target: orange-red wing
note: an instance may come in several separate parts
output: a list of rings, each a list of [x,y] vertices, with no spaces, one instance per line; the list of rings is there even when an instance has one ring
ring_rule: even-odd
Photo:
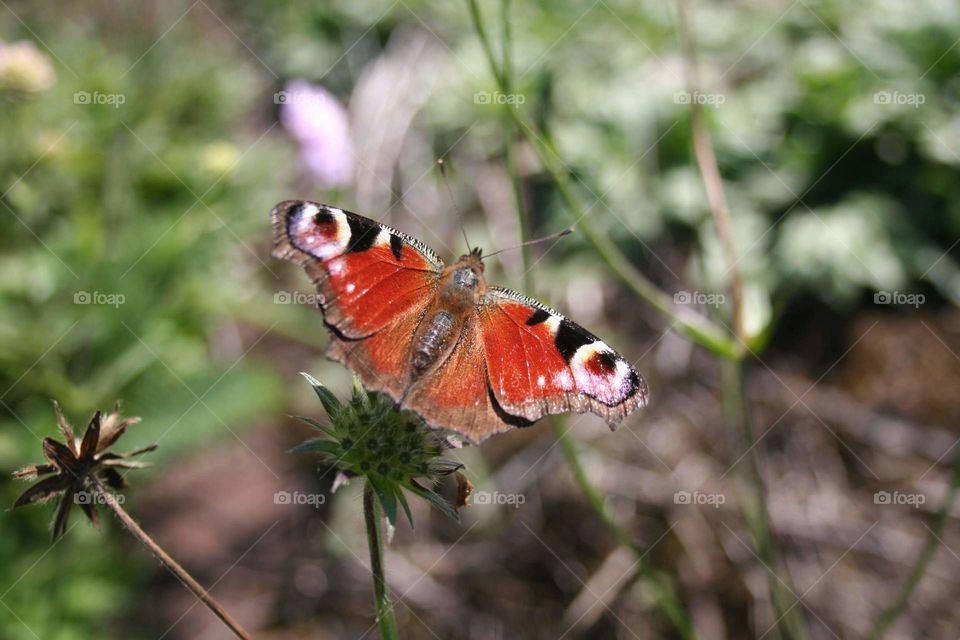
[[[445,362],[428,376],[416,382],[401,405],[418,413],[433,427],[451,429],[476,442],[514,426],[524,426],[532,424],[525,420],[518,421],[515,417],[502,415],[499,407],[490,393],[484,357],[484,342],[478,317],[472,314],[466,321],[456,345]]]
[[[595,413],[614,425],[635,409],[647,404],[648,394],[646,383],[636,370],[617,353],[591,333],[538,302],[512,291],[491,287],[478,310],[490,388],[499,407],[510,416],[534,422],[547,414],[570,411]]]
[[[274,231],[274,256],[303,265],[316,285],[325,323],[339,339],[348,341],[366,337],[396,324],[403,315],[416,313],[435,294],[443,264],[431,250],[415,239],[364,217],[326,205],[304,201],[287,201],[277,205],[271,213]]]
[[[328,357],[346,365],[357,375],[368,390],[385,392],[399,402],[409,381],[409,357],[412,338],[430,300],[426,300],[423,305],[398,317],[392,325],[383,328],[365,338],[344,340],[332,335],[327,352]]]

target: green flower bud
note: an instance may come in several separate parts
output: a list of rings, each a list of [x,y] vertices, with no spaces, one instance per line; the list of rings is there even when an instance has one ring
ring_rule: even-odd
[[[327,437],[314,439],[295,449],[319,453],[338,468],[341,477],[374,475],[371,481],[375,483],[380,499],[391,502],[393,509],[385,508],[391,524],[395,524],[398,500],[409,517],[410,511],[403,493],[404,489],[428,501],[449,516],[458,519],[455,509],[429,488],[441,476],[462,468],[462,464],[438,457],[451,446],[439,434],[428,427],[420,417],[409,411],[398,409],[389,397],[379,394],[368,394],[355,378],[353,392],[349,403],[341,404],[320,382],[305,374],[321,401],[332,424],[326,428],[308,417],[302,420],[323,431]],[[426,486],[416,481],[424,478]]]

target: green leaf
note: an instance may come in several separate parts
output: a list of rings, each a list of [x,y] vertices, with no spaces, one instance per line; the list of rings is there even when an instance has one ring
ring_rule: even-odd
[[[397,518],[397,498],[393,487],[389,482],[379,478],[376,478],[372,475],[368,475],[368,480],[374,488],[380,500],[381,505],[391,525],[395,527]]]
[[[344,453],[342,448],[339,443],[325,438],[314,438],[306,441],[290,450],[294,453],[319,452],[328,454],[337,458],[342,457]]]
[[[412,513],[408,502],[401,488],[399,486],[395,487],[397,498],[404,511],[412,529],[414,525],[412,517]]]
[[[313,388],[316,394],[320,400],[327,414],[331,420],[337,420],[342,409],[342,406],[339,400],[332,392],[316,379],[308,373],[301,372],[301,374]]]
[[[431,490],[420,487],[414,484],[407,485],[408,489],[417,495],[426,500],[448,517],[457,522],[460,522],[459,514],[440,496]]]
[[[333,427],[329,425],[324,425],[313,419],[302,416],[293,416],[294,418],[316,429],[321,431],[331,437],[337,440],[339,436]]]
[[[353,397],[361,402],[363,406],[368,407],[369,405],[369,398],[358,376],[354,376],[353,381]]]
[[[773,311],[769,291],[759,283],[746,283],[743,290],[743,320],[748,346],[753,350],[762,350],[771,334],[773,323]]]

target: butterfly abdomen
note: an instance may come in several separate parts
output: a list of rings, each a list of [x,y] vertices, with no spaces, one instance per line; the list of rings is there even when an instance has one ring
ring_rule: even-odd
[[[413,377],[417,378],[436,364],[443,354],[448,351],[453,342],[453,330],[455,323],[455,318],[449,311],[441,310],[434,314],[426,324],[426,329],[416,340],[411,358],[411,364],[414,370]]]
[[[442,363],[456,344],[464,325],[465,319],[475,308],[482,291],[486,289],[482,263],[477,256],[468,255],[463,257],[455,264],[445,270],[440,294],[434,307],[426,313],[420,327],[415,335],[411,355],[412,379],[416,380]]]

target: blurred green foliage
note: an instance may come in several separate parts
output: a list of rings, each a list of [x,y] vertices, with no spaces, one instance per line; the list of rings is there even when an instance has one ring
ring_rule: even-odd
[[[960,272],[948,252],[960,232],[956,168],[960,161],[960,84],[956,77],[960,54],[954,44],[960,9],[943,0],[904,4],[889,0],[849,3],[826,0],[793,4],[693,5],[702,69],[702,93],[729,199],[752,306],[784,310],[797,296],[812,296],[848,312],[880,290],[936,291],[942,299],[960,300]],[[658,275],[665,289],[723,290],[726,272],[690,146],[689,109],[674,3],[513,3],[511,18],[515,75],[523,108],[557,141],[562,159],[578,179],[591,214],[637,263]],[[346,100],[362,69],[400,27],[428,28],[448,49],[453,71],[442,74],[420,118],[420,126],[434,141],[437,154],[447,153],[452,132],[469,132],[469,141],[449,154],[500,159],[502,122],[497,105],[477,104],[474,95],[495,88],[463,6],[453,3],[410,2],[396,8],[381,2],[336,2],[312,13],[297,3],[277,3],[268,9],[237,5],[247,23],[260,25],[251,35],[264,50],[264,60],[282,76],[304,77],[340,92]],[[533,180],[534,217],[546,229],[565,222],[556,195]],[[500,1],[480,3],[495,43],[501,42]],[[692,253],[686,272],[666,267],[658,253]],[[556,250],[567,262],[585,249],[575,238]]]
[[[129,435],[131,447],[159,439],[159,460],[250,425],[256,417],[279,412],[283,403],[277,373],[228,346],[241,325],[261,334],[276,323],[290,335],[309,325],[312,311],[268,305],[278,283],[269,260],[266,212],[275,201],[294,195],[285,187],[297,173],[293,151],[277,127],[272,95],[288,77],[320,82],[347,101],[362,72],[400,28],[428,30],[449,48],[450,63],[416,123],[439,155],[466,133],[453,158],[501,160],[503,124],[497,106],[478,104],[473,95],[494,87],[464,7],[455,2],[340,0],[327,3],[149,3],[146,8],[66,3],[60,15],[20,2],[2,14],[0,40],[33,40],[56,72],[52,87],[33,91],[3,88],[0,124],[0,470],[39,458],[39,439],[55,429],[49,398],[58,398],[76,423],[119,398],[145,421]],[[960,117],[960,47],[954,47],[960,7],[944,0],[842,2],[820,0],[800,3],[695,3],[694,26],[700,40],[704,99],[726,185],[750,298],[756,309],[786,309],[797,296],[815,297],[850,313],[881,289],[936,290],[943,299],[960,300],[960,276],[949,252],[960,233]],[[692,153],[674,6],[670,2],[514,3],[512,21],[516,77],[524,108],[553,137],[591,207],[590,212],[634,261],[670,290],[723,287],[723,265]],[[137,578],[131,557],[117,554],[82,523],[45,559],[48,514],[42,508],[4,518],[0,547],[0,625],[6,637],[91,638],[103,614],[121,614]],[[527,184],[537,228],[552,230],[569,223],[547,182],[531,177]],[[607,277],[581,238],[574,236],[550,255],[550,262]],[[500,2],[481,2],[497,43]],[[0,498],[11,502],[18,487],[0,481]],[[96,104],[97,96],[124,96],[122,105]],[[47,615],[59,609],[71,625]]]
[[[276,414],[282,405],[278,376],[270,367],[245,358],[236,334],[238,308],[272,300],[272,286],[258,287],[258,272],[266,272],[266,212],[280,196],[280,171],[289,153],[272,138],[260,139],[274,118],[269,108],[252,109],[251,104],[269,104],[272,88],[256,61],[207,38],[187,22],[137,61],[159,34],[149,27],[116,40],[118,25],[78,30],[47,15],[20,14],[54,48],[56,82],[45,92],[5,92],[0,127],[0,173],[3,177],[0,232],[0,468],[11,470],[21,463],[41,460],[40,438],[56,433],[50,398],[58,398],[75,424],[84,425],[96,408],[108,409],[118,397],[144,421],[130,432],[133,446],[157,440],[162,447],[151,459],[157,462],[214,438],[231,441],[257,418]],[[39,562],[49,543],[50,508],[38,507],[5,517],[0,543],[0,592],[7,607],[0,607],[0,627],[3,638],[90,638],[102,630],[102,618],[120,614],[133,595],[127,587],[150,558],[126,555],[76,518],[74,529]],[[10,504],[20,487],[3,474],[0,499]],[[8,15],[4,40],[30,35]]]

